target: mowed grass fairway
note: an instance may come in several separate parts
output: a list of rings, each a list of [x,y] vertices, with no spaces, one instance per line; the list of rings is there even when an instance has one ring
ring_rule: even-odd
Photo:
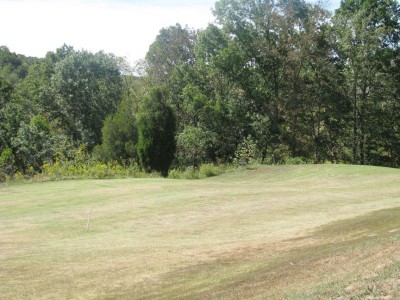
[[[253,170],[241,170],[202,180],[143,179],[85,180],[40,183],[0,187],[0,299],[172,299],[176,298],[205,299],[400,299],[400,170],[374,167],[335,165],[309,165],[305,166],[263,166]],[[85,232],[90,209],[91,215],[89,232]]]

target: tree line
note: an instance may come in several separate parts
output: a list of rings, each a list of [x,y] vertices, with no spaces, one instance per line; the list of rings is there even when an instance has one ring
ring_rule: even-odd
[[[115,161],[121,164],[134,161],[145,171],[159,171],[165,176],[170,168],[198,167],[205,163],[246,163],[252,160],[264,163],[283,163],[294,158],[302,162],[367,164],[398,167],[400,163],[400,99],[399,4],[393,0],[344,0],[333,14],[318,5],[299,0],[219,0],[214,7],[215,23],[202,30],[195,30],[178,24],[162,29],[151,45],[145,59],[132,68],[122,59],[104,52],[92,53],[65,45],[41,59],[24,57],[11,52],[5,45],[0,50],[0,172],[11,176],[17,172],[41,172],[44,163],[53,163],[58,160],[73,160],[78,150],[84,149],[94,159],[106,162]]]

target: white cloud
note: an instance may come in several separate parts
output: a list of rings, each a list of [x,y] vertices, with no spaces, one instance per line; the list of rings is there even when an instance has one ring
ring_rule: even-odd
[[[65,43],[72,46],[76,49],[86,49],[93,52],[101,50],[113,53],[119,56],[125,56],[132,62],[145,56],[149,46],[153,41],[161,28],[179,23],[194,28],[203,28],[214,19],[212,15],[210,1],[206,4],[184,5],[176,6],[170,1],[169,5],[155,5],[151,1],[136,3],[125,1],[119,2],[71,0],[52,1],[46,0],[31,1],[25,0],[14,1],[6,0],[0,0],[0,10],[2,14],[0,21],[0,45],[7,45],[11,51],[31,56],[43,57],[47,51],[53,51]]]

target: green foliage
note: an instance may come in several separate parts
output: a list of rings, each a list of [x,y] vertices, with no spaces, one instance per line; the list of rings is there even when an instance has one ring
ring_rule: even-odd
[[[0,158],[0,173],[1,173],[8,176],[12,176],[17,172],[15,158],[13,151],[10,147],[6,147],[1,153]]]
[[[0,77],[0,109],[1,109],[11,100],[11,96],[13,89],[11,85],[5,80]]]
[[[11,85],[0,77],[0,151],[6,147],[9,143],[7,125],[7,115],[6,108],[4,107],[8,106],[11,100],[11,97],[13,89]]]
[[[157,84],[163,84],[169,79],[175,67],[181,63],[192,63],[194,60],[193,50],[196,37],[196,32],[186,27],[182,28],[180,24],[175,24],[177,25],[161,29],[154,42],[150,46],[149,50],[146,56],[146,60],[148,63],[147,71]]]
[[[213,164],[201,164],[199,170],[199,178],[203,178],[217,176],[222,174],[226,172],[227,166],[222,166],[224,165],[217,166]]]
[[[255,162],[257,158],[256,145],[253,140],[251,136],[248,136],[239,144],[234,156],[233,162],[237,165],[245,165],[250,164]]]
[[[218,57],[221,50],[225,49],[229,45],[229,40],[224,32],[218,27],[216,25],[210,24],[206,29],[199,34],[198,40],[195,48],[196,58],[201,60],[204,63],[210,64],[214,62],[215,57]]]
[[[198,174],[195,169],[195,168],[191,166],[184,169],[174,169],[170,170],[168,174],[168,178],[173,179],[199,179]]]
[[[267,157],[267,153],[268,147],[271,142],[271,131],[270,133],[271,124],[270,120],[268,116],[264,116],[256,113],[251,116],[251,130],[254,142],[256,146],[256,151],[260,159],[261,163],[263,163]]]
[[[120,162],[130,159],[137,159],[136,147],[138,136],[135,117],[133,116],[132,112],[129,108],[129,105],[122,102],[118,111],[116,114],[108,116],[105,120],[102,130],[102,144],[96,147],[93,154],[104,162],[116,160]],[[128,106],[124,109],[124,105]]]
[[[34,180],[41,180],[39,181],[50,180],[79,179],[90,178],[104,179],[108,178],[147,177],[155,177],[160,176],[156,173],[147,174],[140,170],[140,168],[135,160],[125,160],[122,164],[117,161],[109,161],[105,163],[98,160],[89,154],[85,145],[80,145],[75,151],[73,155],[73,159],[61,158],[54,161],[46,163],[41,167],[42,172],[34,175]]]
[[[335,30],[339,41],[338,54],[347,61],[344,71],[346,78],[346,88],[347,96],[351,101],[352,117],[351,121],[352,129],[350,137],[352,146],[352,162],[361,164],[372,163],[385,163],[389,157],[392,162],[397,161],[397,151],[393,151],[393,135],[388,132],[398,132],[398,129],[392,126],[398,121],[397,107],[398,97],[394,96],[397,90],[392,83],[395,75],[398,71],[398,47],[400,25],[399,20],[399,3],[392,0],[385,1],[367,0],[359,1],[347,0],[342,2],[333,19]],[[397,72],[393,73],[390,66],[397,68]],[[378,145],[375,141],[380,141]]]
[[[196,167],[205,162],[209,159],[211,150],[216,141],[215,135],[210,132],[205,131],[201,128],[188,125],[184,129],[177,137],[177,158],[179,166],[191,166]]]
[[[272,152],[272,163],[275,164],[286,164],[286,163],[290,158],[290,153],[289,148],[287,145],[283,145],[281,144],[274,148]]]
[[[16,149],[15,154],[21,171],[28,171],[31,166],[35,171],[39,171],[44,162],[52,159],[54,153],[53,148],[53,141],[50,132],[48,121],[42,116],[39,115],[32,118],[29,124],[23,123],[17,132],[17,136],[11,139],[12,147]]]
[[[189,124],[192,126],[198,126],[203,122],[202,117],[204,116],[204,112],[207,106],[207,98],[202,92],[199,87],[195,86],[190,83],[183,88],[182,92],[182,96],[183,100],[182,107],[183,116],[185,123]]]
[[[139,135],[137,149],[140,163],[144,170],[150,172],[155,171],[159,172],[164,176],[168,175],[168,170],[174,157],[176,146],[175,137],[176,123],[174,115],[171,109],[163,101],[163,96],[160,89],[153,89],[145,100],[142,106],[139,114],[137,123]]]
[[[0,46],[0,79],[4,79],[9,81],[13,86],[22,80],[28,75],[30,66],[35,64],[38,59],[28,58],[22,55],[18,55],[12,52],[5,46]]]
[[[56,102],[58,110],[56,116],[62,120],[62,125],[68,134],[76,141],[83,142],[91,149],[97,144],[101,143],[101,130],[105,117],[110,114],[115,112],[122,95],[122,82],[119,68],[118,61],[113,55],[109,55],[101,52],[94,54],[84,51],[77,51],[69,54],[55,65],[54,74],[52,77],[52,88],[53,92],[56,96]]]
[[[161,29],[143,61],[132,68],[122,59],[109,54],[74,50],[71,46],[64,45],[42,59],[28,58],[11,52],[5,47],[0,47],[0,149],[12,164],[6,174],[20,172],[22,176],[40,171],[43,164],[64,161],[74,161],[78,144],[86,145],[90,160],[100,160],[105,165],[96,167],[100,171],[115,160],[122,165],[128,161],[138,161],[142,169],[149,172],[157,171],[166,176],[171,164],[189,177],[196,177],[202,164],[213,162],[220,164],[248,164],[256,161],[269,164],[326,163],[349,163],[400,166],[399,92],[400,68],[399,43],[400,39],[399,4],[393,0],[344,0],[334,15],[317,4],[300,1],[221,0],[216,2],[214,13],[218,24],[209,25],[204,31],[198,31],[177,25]]]
[[[201,164],[199,168],[196,168],[192,166],[190,166],[184,169],[174,169],[170,170],[168,174],[168,178],[173,179],[201,179],[220,175],[224,173],[228,170],[228,166],[224,165],[205,164]]]
[[[312,159],[301,157],[290,157],[284,162],[288,165],[296,165],[311,164],[313,163]]]
[[[144,173],[143,173],[134,161],[130,161],[122,165],[115,161],[112,161],[105,163],[92,159],[88,159],[83,161],[78,159],[79,160],[58,160],[53,163],[45,163],[42,167],[42,173],[35,175],[34,180],[53,180],[76,179],[94,178],[99,179],[121,178],[134,177],[138,178],[143,177],[149,177]],[[151,174],[151,176],[157,176],[157,174]]]

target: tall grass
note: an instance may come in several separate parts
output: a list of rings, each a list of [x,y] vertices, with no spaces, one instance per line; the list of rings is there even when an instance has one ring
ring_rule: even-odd
[[[126,178],[145,178],[162,177],[158,172],[148,173],[142,171],[135,161],[130,161],[124,164],[121,164],[115,161],[105,163],[95,160],[89,159],[84,161],[68,160],[59,160],[53,163],[45,163],[42,167],[42,172],[38,173],[32,172],[26,172],[25,174],[18,172],[11,178],[7,176],[7,183],[18,183],[35,182],[54,181],[76,179],[103,179]]]
[[[123,178],[130,177],[157,177],[161,175],[155,173],[147,174],[140,169],[136,162],[130,161],[122,165],[115,161],[105,163],[95,160],[89,160],[78,162],[71,160],[67,160],[63,161],[57,161],[52,164],[46,163],[42,168],[42,173],[34,175],[37,177],[51,180],[72,179],[92,178],[97,179]]]

